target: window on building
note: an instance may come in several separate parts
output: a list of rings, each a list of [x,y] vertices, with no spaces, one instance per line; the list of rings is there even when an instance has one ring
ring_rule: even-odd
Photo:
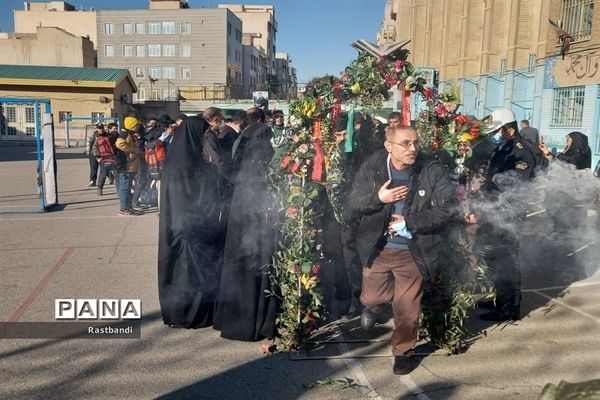
[[[145,68],[143,67],[136,67],[135,70],[135,77],[138,78],[144,78],[145,76]]]
[[[136,45],[136,57],[144,57],[145,55],[145,46],[143,45]]]
[[[129,35],[133,34],[133,28],[132,23],[123,23],[123,34],[125,35]]]
[[[113,57],[114,55],[114,46],[112,45],[105,45],[105,56],[108,57]]]
[[[34,136],[35,134],[35,127],[26,127],[26,135],[29,136]]]
[[[590,38],[593,17],[594,5],[594,0],[563,0],[562,3],[561,19],[562,23],[562,28],[572,36],[575,41],[580,40],[585,40]]]
[[[182,67],[181,70],[181,78],[184,79],[190,79],[191,77],[191,68],[189,67]]]
[[[229,45],[227,47],[227,58],[230,58],[231,56],[231,49]]]
[[[175,22],[162,22],[162,33],[165,34],[175,34]]]
[[[530,55],[529,53],[528,66],[528,72],[532,73],[533,71],[534,73],[536,65],[537,61],[537,58],[535,53],[531,53]]]
[[[141,35],[145,33],[145,24],[142,22],[136,22],[135,25],[135,33],[139,35]]]
[[[227,25],[227,32],[228,36],[231,36],[232,31],[232,27],[231,23],[228,22]]]
[[[149,67],[148,70],[149,77],[156,78],[161,78],[161,67]]]
[[[236,40],[241,43],[242,39],[242,34],[240,30],[238,29],[236,29]]]
[[[133,55],[133,45],[123,45],[123,56],[126,57],[132,57]]]
[[[162,47],[162,55],[166,57],[174,57],[175,55],[175,44],[163,44]]]
[[[182,44],[180,48],[180,52],[181,52],[180,56],[183,57],[191,57],[191,45],[189,44]]]
[[[148,34],[160,34],[161,32],[161,23],[159,22],[148,22]]]
[[[182,22],[181,25],[181,33],[184,34],[191,34],[191,22]]]
[[[113,35],[114,31],[113,27],[113,23],[105,23],[104,26],[104,34],[107,35]]]
[[[6,127],[7,136],[8,135],[17,135],[17,132],[16,127]]]
[[[505,60],[504,58],[500,60],[500,72],[501,74],[505,74],[506,73],[507,65],[506,58]]]
[[[159,44],[149,44],[148,47],[148,56],[151,57],[160,57],[161,55],[161,45]]]
[[[59,111],[59,123],[63,123],[67,117],[72,117],[72,112],[70,111]]]
[[[25,122],[28,123],[34,123],[35,121],[35,116],[34,107],[28,106],[26,107],[25,108]]]
[[[104,122],[104,112],[92,112],[91,115],[92,123]]]
[[[14,106],[6,106],[5,111],[6,109],[6,122],[8,123],[12,123],[16,122],[16,107]]]
[[[580,127],[582,124],[583,110],[584,106],[585,86],[578,86],[574,87],[570,87],[554,89],[552,115],[552,122],[551,126],[556,127]]]
[[[174,79],[176,76],[176,71],[175,67],[163,67],[162,70],[162,76],[163,78]]]
[[[135,102],[139,101],[143,101],[146,99],[146,95],[145,88],[138,88],[138,89],[137,93],[133,93],[133,101]]]
[[[155,88],[157,89],[152,89],[150,92],[150,100],[161,100],[162,98],[162,90],[159,88]]]

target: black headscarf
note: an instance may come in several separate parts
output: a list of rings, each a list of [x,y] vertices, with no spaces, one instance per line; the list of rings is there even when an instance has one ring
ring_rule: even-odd
[[[558,159],[571,164],[575,165],[577,170],[591,168],[591,150],[588,143],[588,138],[585,134],[576,131],[566,135],[572,139],[572,143],[565,151],[557,156]]]

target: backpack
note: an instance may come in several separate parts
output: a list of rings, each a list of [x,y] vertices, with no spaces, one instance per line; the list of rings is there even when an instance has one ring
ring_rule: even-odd
[[[162,164],[166,157],[166,153],[161,141],[159,140],[155,140],[149,141],[145,144],[145,153],[144,155],[148,170],[148,176],[152,179],[160,179],[160,172],[162,168]]]
[[[115,155],[115,149],[112,142],[110,138],[106,136],[99,136],[96,141],[93,148],[93,156],[101,158],[101,162],[106,165],[106,164],[115,165],[117,162]]]

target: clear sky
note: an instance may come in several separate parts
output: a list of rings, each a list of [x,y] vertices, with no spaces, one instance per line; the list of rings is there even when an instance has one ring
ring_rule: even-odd
[[[275,14],[279,29],[276,40],[277,51],[289,53],[298,72],[298,81],[303,84],[313,77],[328,74],[338,75],[356,57],[356,51],[349,46],[354,40],[365,39],[374,42],[383,16],[385,0],[274,0],[270,2],[264,1],[223,1],[189,0],[191,8],[208,7],[216,7],[219,3],[256,4],[272,4],[276,7]],[[119,9],[123,8],[144,9],[148,7],[148,0],[73,0],[67,2],[77,7],[101,9]],[[13,32],[13,9],[23,10],[23,0],[0,0],[0,29],[4,32]]]

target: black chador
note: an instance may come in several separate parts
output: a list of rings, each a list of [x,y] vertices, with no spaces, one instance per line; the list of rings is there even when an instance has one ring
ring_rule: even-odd
[[[203,135],[208,127],[203,119],[192,117],[185,120],[177,130],[170,145],[164,172],[161,178],[161,202],[159,232],[158,273],[159,294],[162,317],[165,323],[175,327],[196,328],[209,326],[213,323],[214,309],[219,284],[224,243],[223,235],[225,223],[217,186],[218,172],[216,167],[207,163],[203,157]]]
[[[273,205],[266,180],[268,165],[273,155],[273,151],[270,141],[273,131],[267,126],[258,122],[253,122],[242,133],[245,143],[239,172],[236,178],[229,216],[224,254],[223,269],[216,311],[214,328],[221,330],[221,336],[230,339],[250,341],[273,337],[275,332],[275,320],[278,304],[276,298],[266,292],[273,290],[267,272],[267,267],[271,264],[277,241],[273,218]]]

